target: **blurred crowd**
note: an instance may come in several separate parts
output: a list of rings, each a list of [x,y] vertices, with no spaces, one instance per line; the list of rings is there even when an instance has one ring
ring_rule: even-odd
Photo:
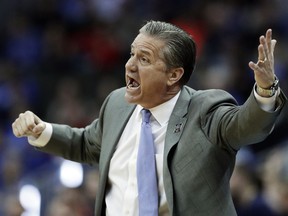
[[[40,152],[28,145],[26,139],[19,139],[14,137],[11,130],[11,124],[18,115],[26,110],[31,110],[44,120],[50,122],[65,123],[73,126],[80,127],[90,123],[97,115],[102,102],[111,90],[125,85],[124,81],[125,63],[129,57],[130,45],[142,24],[151,19],[171,22],[183,28],[194,37],[198,48],[196,69],[188,85],[196,89],[219,88],[229,91],[241,105],[251,92],[254,81],[253,73],[247,65],[250,60],[257,61],[259,36],[265,33],[268,28],[272,28],[274,37],[278,41],[275,52],[275,68],[282,89],[288,94],[288,0],[282,0],[157,0],[1,0],[0,5],[0,177],[0,216],[18,216],[26,212],[19,199],[19,189],[26,181],[37,185],[42,195],[41,215],[50,216],[86,216],[93,215],[95,196],[97,192],[97,167],[84,166],[84,180],[82,185],[76,188],[63,187],[57,180],[60,159]],[[260,215],[265,216],[278,216],[288,215],[288,138],[287,134],[288,118],[288,109],[280,117],[274,131],[269,138],[261,143],[244,148],[238,155],[235,172],[232,177],[231,186],[235,203],[240,216]]]

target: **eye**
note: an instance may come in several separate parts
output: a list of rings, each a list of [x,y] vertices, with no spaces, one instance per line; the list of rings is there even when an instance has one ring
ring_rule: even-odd
[[[144,56],[140,58],[141,62],[145,63],[149,63],[150,62],[148,58]]]
[[[135,54],[132,52],[130,52],[130,56],[134,56]]]

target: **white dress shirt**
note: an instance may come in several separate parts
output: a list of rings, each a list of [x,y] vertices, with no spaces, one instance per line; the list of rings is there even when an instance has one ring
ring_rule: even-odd
[[[110,167],[108,175],[108,181],[111,186],[109,190],[107,191],[105,200],[107,208],[106,209],[106,216],[127,215],[133,216],[138,215],[138,201],[137,180],[136,171],[137,157],[140,135],[140,129],[142,120],[140,112],[142,108],[140,105],[137,105],[124,130],[119,141],[110,163]],[[168,101],[149,110],[152,114],[151,119],[150,118],[156,153],[156,159],[158,179],[158,187],[160,200],[159,213],[160,216],[169,215],[165,192],[163,182],[163,173],[162,175],[163,160],[164,142],[169,119],[180,93],[180,91],[178,94]],[[28,141],[32,146],[43,147],[48,143],[52,135],[53,130],[50,123],[46,123],[46,128],[37,140],[33,137],[28,137]],[[263,110],[268,111],[274,110],[276,99],[276,95],[269,98],[265,98],[258,95],[254,89],[254,94],[259,105]]]
[[[143,108],[139,104],[132,114],[122,134],[110,163],[110,167],[108,177],[111,188],[106,194],[106,215],[111,216],[122,215],[133,216],[138,215],[138,202],[137,179],[136,171],[137,157],[140,136],[141,124],[142,120],[140,112]],[[159,211],[159,215],[168,215],[168,208],[164,189],[162,172],[163,160],[164,142],[169,119],[180,93],[180,91],[178,94],[168,101],[154,108],[150,109],[151,115],[150,122],[154,139],[158,180],[158,186],[160,202]]]

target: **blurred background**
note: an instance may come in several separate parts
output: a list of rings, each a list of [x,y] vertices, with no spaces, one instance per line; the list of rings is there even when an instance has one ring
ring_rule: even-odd
[[[273,28],[273,36],[278,41],[275,52],[275,63],[276,73],[280,80],[281,89],[288,93],[288,0],[177,0],[6,0],[0,0],[0,193],[0,216],[67,216],[88,216],[93,214],[98,177],[97,168],[86,165],[81,165],[42,153],[29,146],[26,139],[19,139],[14,137],[11,130],[11,124],[20,113],[30,109],[45,121],[63,123],[78,127],[87,126],[97,115],[102,102],[110,91],[124,85],[124,66],[129,56],[131,43],[138,33],[138,29],[148,20],[154,19],[173,23],[183,28],[195,38],[198,48],[198,63],[189,85],[196,89],[219,88],[229,91],[241,105],[251,92],[254,81],[253,73],[247,65],[250,60],[257,61],[259,38],[269,28]],[[236,168],[231,180],[231,187],[234,200],[239,216],[260,215],[288,215],[288,164],[287,107],[277,123],[275,130],[268,139],[258,144],[243,148],[238,154]]]

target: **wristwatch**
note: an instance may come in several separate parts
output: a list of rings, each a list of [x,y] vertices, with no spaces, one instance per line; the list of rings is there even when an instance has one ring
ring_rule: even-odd
[[[262,88],[257,85],[256,90],[257,92],[260,96],[265,95],[264,97],[270,97],[274,96],[277,91],[279,87],[279,80],[275,75],[275,79],[272,85],[268,88]]]

